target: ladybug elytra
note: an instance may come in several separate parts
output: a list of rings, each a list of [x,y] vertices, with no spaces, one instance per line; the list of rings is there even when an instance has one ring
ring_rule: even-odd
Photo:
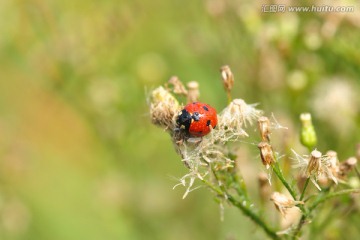
[[[207,135],[211,130],[211,129],[216,127],[217,123],[217,114],[215,109],[209,105],[204,103],[198,102],[194,102],[188,104],[180,111],[176,120],[177,127],[182,131],[183,131],[187,134],[192,137],[201,137]]]

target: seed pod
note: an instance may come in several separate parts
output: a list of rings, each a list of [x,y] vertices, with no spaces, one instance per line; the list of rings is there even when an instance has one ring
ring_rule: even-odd
[[[188,89],[188,93],[187,98],[188,103],[197,102],[199,99],[200,93],[199,89],[199,85],[198,82],[194,81],[192,81],[187,84]]]
[[[298,204],[304,204],[304,202],[300,201],[296,201],[290,198],[285,195],[278,192],[274,192],[271,197],[270,199],[273,201],[276,208],[284,217],[286,214],[286,210],[289,208],[291,208]]]
[[[221,75],[224,87],[226,91],[231,91],[232,88],[234,83],[234,77],[232,72],[231,71],[230,67],[227,65],[220,67]]]
[[[264,141],[270,142],[270,122],[268,118],[264,116],[263,116],[258,119],[258,128],[263,142]]]
[[[260,149],[260,154],[263,165],[265,165],[267,169],[273,164],[275,163],[275,160],[272,148],[270,144],[266,142],[260,142],[258,145],[259,151]]]
[[[321,156],[322,156],[321,152],[317,151],[318,150],[313,150],[311,153],[308,165],[306,171],[307,177],[309,177],[312,175],[318,176],[321,171]]]

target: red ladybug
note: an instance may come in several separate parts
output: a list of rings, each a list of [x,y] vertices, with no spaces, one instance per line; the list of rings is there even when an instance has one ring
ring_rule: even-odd
[[[182,131],[183,131],[191,137],[201,137],[207,135],[211,130],[211,128],[215,128],[217,124],[217,115],[216,110],[207,104],[198,102],[195,102],[188,104],[180,111],[176,120],[177,127]]]

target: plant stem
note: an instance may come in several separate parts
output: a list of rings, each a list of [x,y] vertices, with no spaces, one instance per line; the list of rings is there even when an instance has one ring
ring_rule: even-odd
[[[227,195],[227,199],[235,206],[240,209],[243,213],[243,214],[247,216],[265,231],[266,234],[272,239],[280,239],[280,237],[264,223],[251,209],[246,207],[230,195]]]
[[[360,173],[357,167],[355,167],[355,171],[359,179],[360,179]]]
[[[276,162],[276,163],[272,165],[272,168],[274,172],[285,187],[288,190],[292,197],[296,202],[297,198],[296,200],[296,194],[295,192],[285,179],[280,168],[279,167],[278,162]]]
[[[347,190],[343,190],[336,192],[330,193],[317,198],[314,202],[308,209],[309,210],[308,214],[303,214],[301,218],[295,231],[294,230],[294,234],[292,237],[292,239],[296,239],[298,234],[299,234],[302,227],[306,221],[307,218],[310,214],[318,205],[331,198],[335,197],[352,193],[360,193],[360,189],[345,189]]]
[[[276,233],[276,232],[269,228],[267,224],[246,204],[243,204],[236,199],[230,194],[227,191],[224,185],[220,185],[220,188],[216,187],[212,184],[204,179],[202,181],[213,190],[221,197],[227,200],[234,206],[241,210],[243,214],[250,218],[250,219],[263,229],[264,231],[270,238],[275,240],[279,240],[280,238]],[[217,181],[219,181],[219,179],[216,172],[212,169],[213,174]]]
[[[298,224],[297,228],[296,228],[292,237],[292,240],[293,240],[297,239],[297,235],[299,234],[302,227],[306,221],[306,219],[307,217],[303,214]]]
[[[360,193],[360,189],[345,189],[347,190],[342,190],[337,192],[329,193],[329,194],[324,196],[324,197],[318,199],[309,207],[309,211],[311,211],[315,209],[318,205],[331,198],[352,193]]]
[[[285,179],[280,168],[278,164],[278,162],[276,162],[276,163],[272,165],[272,168],[275,173],[279,179],[285,187],[289,192],[294,200],[296,201],[297,199],[295,191],[293,189],[288,183]],[[297,207],[302,211],[303,215],[307,216],[308,214],[306,210],[302,204],[298,204]]]
[[[305,192],[309,182],[310,179],[309,176],[306,180],[305,184],[303,189],[299,200],[302,201],[305,195]]]
[[[231,91],[232,90],[227,90],[226,93],[227,91],[228,104],[230,104],[232,100]]]

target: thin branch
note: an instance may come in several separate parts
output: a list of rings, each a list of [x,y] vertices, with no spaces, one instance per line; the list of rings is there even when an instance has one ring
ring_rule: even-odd
[[[309,176],[306,180],[305,184],[303,189],[299,200],[302,201],[305,195],[305,192],[309,182],[310,179]]]

